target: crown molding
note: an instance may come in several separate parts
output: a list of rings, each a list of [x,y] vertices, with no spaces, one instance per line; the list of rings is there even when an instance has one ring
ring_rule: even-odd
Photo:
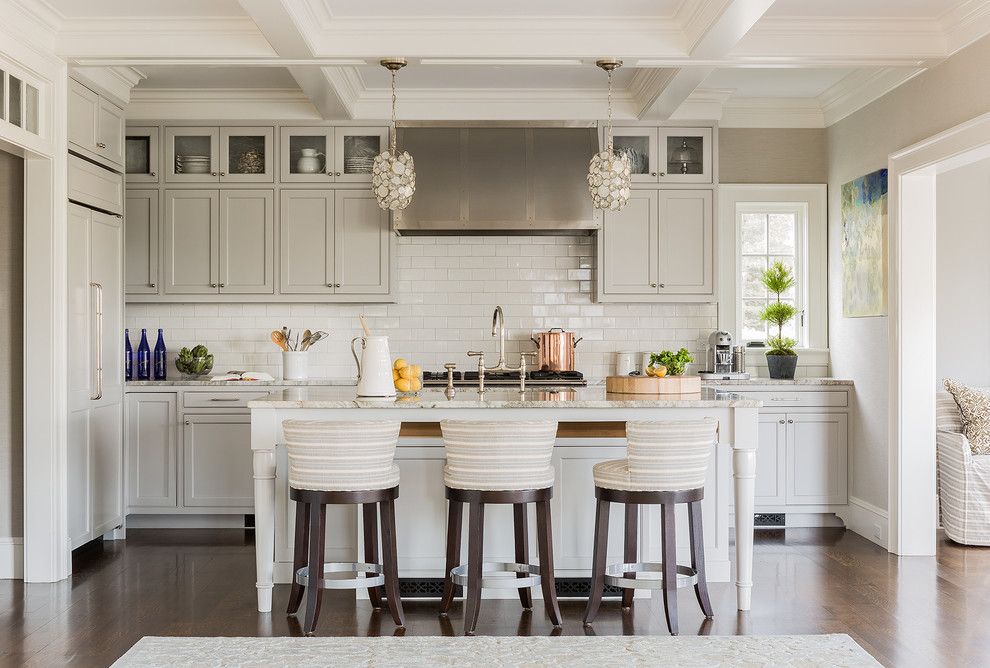
[[[686,53],[690,53],[697,45],[720,15],[724,13],[734,0],[688,0],[679,7],[676,17],[679,26],[682,32],[683,40],[682,47]]]
[[[701,120],[720,121],[723,115],[724,107],[734,93],[734,89],[713,89],[697,88],[688,97],[674,112],[670,117],[670,121],[683,120]]]
[[[888,93],[925,70],[925,68],[898,68],[882,67],[869,70],[857,70],[842,79],[818,96],[818,100],[824,115],[825,126],[829,126],[852,114]]]
[[[942,14],[938,20],[946,39],[947,55],[953,54],[990,33],[990,3],[985,0],[963,0]]]
[[[720,127],[775,128],[825,128],[824,115],[817,98],[732,98],[724,105],[720,123]]]
[[[31,48],[37,54],[49,60],[54,53],[57,40],[57,32],[60,24],[58,16],[46,2],[26,2],[22,0],[0,0],[0,15],[3,19],[0,29]]]
[[[233,120],[243,120],[263,118],[277,118],[287,120],[323,120],[320,114],[307,96],[299,90],[293,89],[138,89],[132,91],[130,104],[126,107],[125,113],[128,120],[156,120],[164,118],[178,120],[224,119]]]
[[[147,77],[143,73],[133,67],[119,66],[111,66],[107,67],[71,67],[71,74],[110,98],[122,107],[130,102],[132,89],[142,80]]]
[[[355,106],[366,90],[364,82],[356,67],[331,67],[321,68],[326,79],[336,95],[348,118],[355,118]]]
[[[628,94],[633,98],[634,104],[638,107],[637,118],[642,118],[649,110],[663,91],[671,82],[677,73],[677,69],[669,68],[640,68],[636,72],[627,89]]]

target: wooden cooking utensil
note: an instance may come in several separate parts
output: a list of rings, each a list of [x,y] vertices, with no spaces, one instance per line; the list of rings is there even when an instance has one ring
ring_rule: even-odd
[[[276,330],[271,332],[271,338],[272,342],[279,346],[284,352],[289,350],[287,342],[285,336],[281,331]]]
[[[372,335],[370,330],[362,313],[359,317],[360,322],[364,332],[366,338],[370,338]]]

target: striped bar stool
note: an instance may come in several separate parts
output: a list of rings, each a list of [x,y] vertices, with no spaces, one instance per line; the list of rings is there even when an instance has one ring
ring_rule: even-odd
[[[400,426],[400,422],[345,422],[285,420],[283,429],[288,455],[289,496],[296,504],[295,539],[293,567],[294,577],[287,610],[290,615],[298,612],[305,590],[307,602],[304,630],[307,635],[313,635],[320,609],[323,589],[339,589],[368,588],[371,603],[377,610],[382,606],[381,588],[383,584],[387,594],[387,603],[396,626],[404,627],[404,619],[398,585],[394,501],[398,497],[399,469],[393,462]],[[324,563],[327,504],[359,504],[363,506],[365,561],[374,563]],[[382,564],[376,563],[378,552],[378,505],[381,510]],[[353,573],[353,578],[323,578],[323,575]],[[310,573],[319,573],[314,581]]]
[[[544,604],[552,623],[559,628],[561,620],[555,589],[549,500],[553,492],[554,474],[551,459],[557,428],[555,421],[527,421],[509,422],[444,420],[441,425],[446,453],[444,472],[446,497],[449,501],[447,532],[445,581],[439,614],[446,615],[453,600],[455,585],[466,585],[465,635],[474,635],[479,615],[482,588],[517,588],[522,605],[526,610],[532,607],[531,587],[542,585]],[[512,504],[514,512],[515,563],[483,562],[484,511],[486,504]],[[536,503],[539,567],[529,564],[527,507],[528,503]],[[469,504],[468,563],[460,565],[462,513],[464,502]],[[500,576],[495,573],[516,573],[516,578]]]
[[[593,469],[597,504],[591,593],[583,622],[589,626],[597,616],[605,584],[624,588],[622,605],[625,609],[631,606],[635,588],[662,589],[667,625],[672,636],[678,633],[676,589],[693,584],[698,601],[706,617],[713,618],[705,574],[701,501],[712,447],[717,441],[718,423],[713,418],[700,420],[652,422],[626,422],[627,459],[599,462]],[[637,517],[640,504],[661,504],[661,525],[662,563],[637,562]],[[625,524],[624,563],[606,566],[609,514],[610,502],[625,503]],[[688,503],[691,567],[676,564],[675,506],[679,503]],[[660,578],[636,578],[636,573],[661,573]]]

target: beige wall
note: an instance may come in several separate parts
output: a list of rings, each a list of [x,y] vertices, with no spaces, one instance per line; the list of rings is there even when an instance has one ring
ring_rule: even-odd
[[[939,174],[936,180],[936,371],[939,388],[943,378],[950,377],[971,385],[990,386],[990,347],[980,343],[990,329],[990,301],[984,297],[990,290],[990,263],[986,262],[990,246],[990,158]]]
[[[719,180],[723,183],[823,183],[827,182],[826,129],[809,129],[719,128]]]
[[[857,403],[852,431],[853,447],[850,460],[850,495],[887,509],[888,453],[888,325],[886,317],[846,318],[842,317],[842,283],[840,189],[842,184],[887,165],[888,154],[990,111],[990,38],[984,38],[845,119],[827,129],[828,182],[829,186],[829,268],[830,348],[833,374],[855,380]]]
[[[0,151],[0,537],[19,537],[23,535],[22,382],[22,349],[19,343],[22,339],[23,215],[23,162],[19,157]]]

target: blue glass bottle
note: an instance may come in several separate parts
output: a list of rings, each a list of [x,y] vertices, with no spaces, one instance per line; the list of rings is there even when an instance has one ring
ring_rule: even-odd
[[[146,333],[146,329],[142,329],[141,338],[137,353],[137,376],[138,380],[150,380],[151,364],[151,352]]]
[[[153,355],[154,379],[158,381],[163,381],[167,379],[167,362],[166,364],[167,353],[163,335],[163,330],[159,327],[157,341]]]
[[[125,329],[125,358],[124,362],[125,374],[125,380],[129,381],[133,380],[133,366],[134,356],[132,346],[129,337],[128,329]]]

